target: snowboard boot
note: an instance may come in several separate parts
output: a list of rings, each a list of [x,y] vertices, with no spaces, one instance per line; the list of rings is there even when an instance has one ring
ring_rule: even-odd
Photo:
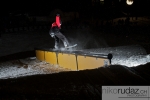
[[[64,46],[65,48],[69,46],[66,42],[64,42]]]

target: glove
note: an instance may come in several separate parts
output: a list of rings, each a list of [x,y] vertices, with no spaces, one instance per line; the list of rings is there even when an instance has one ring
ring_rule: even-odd
[[[52,38],[55,36],[54,33],[52,33],[50,34]]]

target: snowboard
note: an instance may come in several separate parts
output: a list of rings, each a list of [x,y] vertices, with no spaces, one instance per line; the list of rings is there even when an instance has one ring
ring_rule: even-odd
[[[71,48],[77,46],[77,44],[73,44],[75,45],[72,45],[64,48],[68,48],[66,49]]]
[[[77,44],[73,44],[75,45],[70,45],[70,46],[61,48],[55,49],[52,50],[56,51],[60,51],[58,50],[62,51],[67,50],[73,49],[72,48],[77,46]]]

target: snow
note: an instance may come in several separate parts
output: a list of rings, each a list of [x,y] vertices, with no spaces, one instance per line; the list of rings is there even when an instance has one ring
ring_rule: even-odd
[[[101,48],[97,49],[83,50],[88,53],[98,54],[102,54],[106,55],[110,53],[113,55],[112,61],[112,65],[121,65],[129,67],[136,67],[136,66],[145,64],[149,62],[150,62],[150,54],[147,54],[144,48],[139,45],[128,45],[130,46],[125,46],[113,47]]]
[[[65,69],[60,67],[57,65],[52,65],[44,61],[39,61],[35,56],[35,59],[31,59],[34,57],[30,58],[29,56],[29,58],[16,60],[4,62],[2,63],[0,63],[0,79],[14,78],[26,76],[41,74],[48,74],[57,73],[63,71],[69,71],[69,69]]]
[[[35,47],[49,47],[49,48],[53,46],[53,39],[51,42],[51,37],[49,36],[48,31],[25,31],[27,32],[8,33],[3,33],[1,38],[0,41],[0,57],[16,53],[25,51],[34,50]],[[26,76],[41,74],[47,74],[58,73],[62,71],[70,71],[69,69],[65,69],[58,66],[60,65],[52,65],[48,63],[43,61],[39,61],[36,57],[30,57],[25,59],[11,60],[13,61],[0,62],[0,79],[16,78]],[[150,54],[147,54],[145,50],[141,46],[137,45],[133,46],[129,46],[111,47],[91,49],[85,49],[84,51],[85,53],[89,52],[88,53],[92,52],[93,53],[101,53],[105,54],[112,53],[113,55],[112,61],[112,65],[121,65],[129,67],[136,67],[136,66],[145,64],[149,62],[150,62]]]

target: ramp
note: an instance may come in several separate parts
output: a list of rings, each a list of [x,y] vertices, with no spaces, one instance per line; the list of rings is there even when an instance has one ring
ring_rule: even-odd
[[[61,67],[69,69],[75,71],[91,69],[99,68],[100,67],[107,66],[111,64],[112,54],[95,54],[84,52],[84,50],[76,51],[64,51],[58,50],[46,49],[36,48],[35,50],[37,59],[42,60],[40,61],[45,61],[51,64],[57,64]]]

